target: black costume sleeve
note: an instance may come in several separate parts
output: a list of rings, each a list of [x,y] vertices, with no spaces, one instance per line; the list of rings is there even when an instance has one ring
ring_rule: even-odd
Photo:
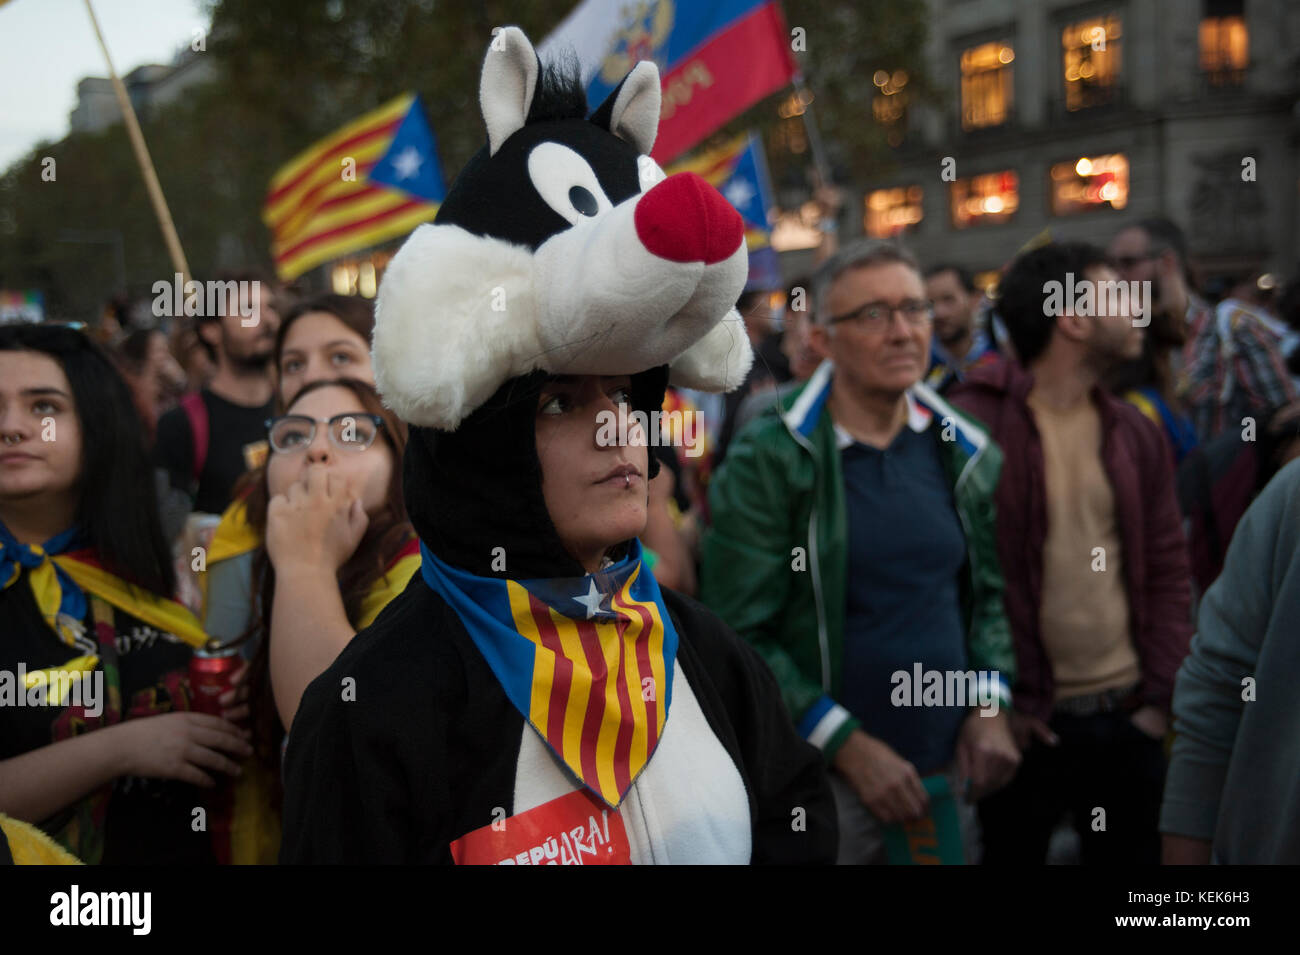
[[[677,623],[684,663],[693,662],[689,676],[693,684],[707,679],[717,693],[695,693],[707,717],[722,741],[737,759],[751,797],[752,864],[831,864],[835,861],[838,835],[834,802],[821,753],[798,735],[771,672],[754,650],[708,609],[694,600],[665,589],[663,595]],[[715,699],[721,702],[724,713],[713,712]]]
[[[433,835],[433,821],[445,815],[446,789],[431,779],[430,767],[445,766],[438,713],[430,702],[434,694],[427,655],[412,651],[411,641],[426,631],[410,615],[410,602],[398,597],[375,622],[352,640],[333,664],[307,688],[291,727],[286,755],[281,864],[324,864],[347,863],[378,864],[451,862],[449,854]],[[345,681],[351,677],[354,699],[344,699]]]

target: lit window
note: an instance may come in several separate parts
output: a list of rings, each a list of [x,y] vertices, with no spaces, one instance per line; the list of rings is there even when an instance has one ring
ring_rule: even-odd
[[[922,188],[918,185],[876,190],[867,195],[865,203],[866,207],[865,230],[870,237],[889,238],[897,235],[920,222],[923,216],[922,205]]]
[[[1206,16],[1201,20],[1199,33],[1200,65],[1212,86],[1240,85],[1249,62],[1249,39],[1241,2],[1218,1],[1206,3]]]
[[[1051,203],[1053,215],[1068,215],[1100,208],[1123,209],[1127,204],[1129,185],[1129,162],[1124,154],[1105,154],[1054,164],[1050,170]]]
[[[960,58],[962,127],[967,130],[999,125],[1006,122],[1009,116],[1012,102],[1012,66],[1014,52],[1011,46],[1000,42],[989,42],[964,51]]]
[[[1010,219],[1018,207],[1018,174],[1010,170],[955,180],[951,187],[951,211],[954,228],[965,228],[972,225],[1001,223]]]
[[[1122,60],[1121,49],[1121,22],[1119,16],[1109,15],[1070,24],[1062,30],[1062,39],[1066,110],[1073,111],[1107,103],[1112,100],[1119,80]]]

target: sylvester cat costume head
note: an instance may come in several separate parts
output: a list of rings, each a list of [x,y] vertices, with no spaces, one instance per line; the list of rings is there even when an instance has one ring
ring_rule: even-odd
[[[424,544],[444,561],[474,574],[521,579],[584,575],[584,569],[564,548],[546,511],[534,438],[540,386],[552,375],[630,375],[632,407],[647,412],[660,408],[667,383],[711,391],[731,391],[743,382],[753,358],[741,318],[733,307],[747,276],[742,219],[718,192],[692,172],[667,176],[650,157],[660,115],[660,78],[654,63],[640,62],[591,116],[578,77],[542,64],[521,30],[508,26],[496,36],[484,59],[479,98],[489,139],[458,176],[432,225],[419,226],[393,258],[379,289],[372,351],[377,384],[386,404],[412,426],[404,467],[405,494],[411,519]],[[493,566],[498,547],[506,548],[506,570]]]

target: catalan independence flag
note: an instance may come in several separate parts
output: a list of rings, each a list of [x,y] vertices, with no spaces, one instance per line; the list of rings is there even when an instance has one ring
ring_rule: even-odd
[[[574,776],[610,807],[617,807],[653,754],[663,734],[671,702],[673,674],[678,638],[654,577],[642,564],[640,543],[636,541],[626,559],[585,577],[542,580],[514,580],[479,577],[443,562],[422,544],[421,572],[427,584],[451,605],[514,705]]]
[[[409,92],[350,123],[316,143],[281,168],[271,181],[262,216],[272,233],[272,249],[278,275],[286,281],[343,254],[363,249],[410,232],[417,224],[433,219],[446,191],[433,134],[418,96]]]
[[[781,285],[779,262],[770,242],[774,203],[771,183],[760,138],[753,131],[740,135],[718,147],[668,167],[665,172],[669,174],[686,171],[697,173],[717,189],[739,212],[744,222],[746,243],[749,254],[749,276],[746,289],[773,289]]]
[[[662,86],[661,118],[652,155],[661,164],[672,160],[758,100],[790,83],[796,71],[788,30],[776,0],[646,0],[634,4],[623,0],[583,0],[538,47],[542,59],[554,58],[569,49],[576,53],[589,103],[594,107],[606,98],[638,61],[649,59],[659,67]]]

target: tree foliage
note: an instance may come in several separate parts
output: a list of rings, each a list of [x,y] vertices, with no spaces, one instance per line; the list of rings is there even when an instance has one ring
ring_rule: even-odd
[[[277,168],[313,141],[407,89],[421,93],[437,136],[444,169],[449,180],[485,139],[476,98],[481,58],[494,26],[514,23],[538,41],[572,9],[573,0],[445,2],[441,0],[335,0],[305,4],[295,0],[208,0],[211,28],[203,55],[214,59],[216,80],[190,90],[184,99],[139,117],[192,270],[200,278],[219,268],[269,264],[269,236],[259,217],[267,183]],[[108,296],[125,291],[141,296],[173,270],[123,127],[119,125],[98,134],[72,134],[57,144],[42,143],[0,176],[0,288],[41,288],[51,315],[91,319]],[[889,151],[871,117],[872,73],[906,69],[913,102],[935,96],[920,63],[925,38],[924,5],[908,0],[846,0],[840,3],[792,0],[783,5],[789,26],[804,30],[806,52],[797,53],[837,180],[861,184],[889,163]],[[718,137],[757,126],[768,142],[770,163],[786,197],[807,190],[810,152],[791,153],[791,126],[803,123],[777,115],[788,89],[758,104],[720,130]],[[65,241],[69,236],[121,235],[128,288],[120,288],[112,245]],[[55,158],[55,181],[41,181],[42,158]]]

